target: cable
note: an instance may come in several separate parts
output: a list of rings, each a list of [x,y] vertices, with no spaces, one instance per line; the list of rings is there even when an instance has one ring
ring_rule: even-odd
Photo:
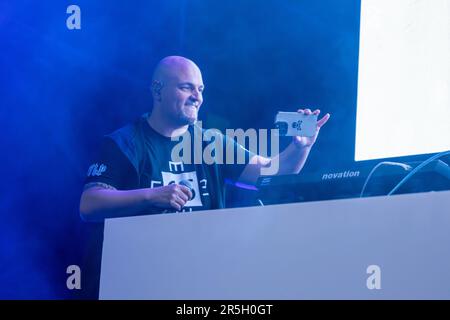
[[[401,167],[406,171],[408,171],[412,169],[412,167],[406,164],[397,162],[384,161],[377,164],[371,171],[366,179],[361,191],[360,196],[360,198],[362,198],[367,185],[370,179],[373,174],[380,166],[385,165],[397,166]]]
[[[450,154],[450,150],[446,150],[448,151],[441,152],[431,157],[423,162],[415,168],[398,183],[388,194],[388,196],[392,195],[395,192],[408,180],[415,174],[424,167],[431,162],[443,156]]]

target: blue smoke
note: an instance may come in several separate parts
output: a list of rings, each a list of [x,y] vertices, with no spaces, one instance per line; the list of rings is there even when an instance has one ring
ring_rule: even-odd
[[[0,205],[1,219],[0,299],[54,299],[95,298],[96,276],[88,276],[81,292],[66,289],[66,267],[74,263],[86,269],[99,268],[98,248],[101,238],[101,226],[82,223],[78,215],[78,205],[86,169],[98,149],[101,136],[125,124],[152,107],[149,88],[152,69],[161,57],[173,54],[185,55],[197,62],[203,72],[206,86],[205,101],[200,114],[206,127],[257,128],[271,128],[276,111],[311,106],[333,114],[332,121],[320,136],[320,148],[312,153],[307,169],[336,165],[330,161],[344,162],[352,160],[355,109],[359,19],[359,0],[283,1],[242,1],[238,3],[194,0],[170,1],[81,1],[75,3],[81,7],[81,30],[67,30],[66,23],[68,2],[50,3],[32,1],[0,3],[0,28],[7,31],[2,37],[0,108],[2,133],[0,143],[3,153],[1,171],[2,178]],[[339,150],[334,157],[321,157],[321,150]],[[90,252],[97,252],[97,260],[86,262]],[[333,125],[343,120],[344,126]]]

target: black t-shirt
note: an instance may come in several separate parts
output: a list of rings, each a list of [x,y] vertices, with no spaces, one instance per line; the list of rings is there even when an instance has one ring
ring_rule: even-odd
[[[147,122],[147,115],[143,115],[139,120],[104,137],[99,158],[89,168],[85,184],[101,182],[120,190],[127,190],[143,188],[154,188],[168,185],[172,183],[178,183],[183,180],[188,181],[194,190],[192,199],[188,201],[182,211],[186,212],[222,208],[224,207],[224,184],[225,178],[236,182],[245,165],[230,165],[218,163],[206,164],[202,157],[201,163],[195,162],[193,153],[196,147],[194,142],[199,143],[196,133],[202,135],[204,131],[195,125],[189,127],[190,141],[192,154],[189,161],[172,161],[171,153],[173,149],[181,141],[173,141],[155,131]],[[246,161],[251,157],[251,153],[231,139],[221,136],[223,147],[232,142],[236,157],[238,148],[245,153]],[[165,209],[152,208],[141,214],[161,213]],[[201,150],[205,149],[207,143],[200,140]]]
[[[171,150],[178,143],[161,135],[151,128],[147,121],[147,115],[143,115],[139,120],[104,137],[100,151],[95,162],[89,166],[85,183],[102,183],[120,190],[157,187],[174,182],[178,182],[182,179],[190,182],[196,193],[192,200],[187,203],[183,211],[188,212],[198,210],[216,209],[225,207],[224,194],[224,184],[225,178],[235,182],[246,165],[229,165],[217,163],[211,164],[199,164],[175,163],[171,161]],[[97,298],[100,278],[100,266],[103,237],[103,222],[92,229],[91,240],[88,246],[83,267],[85,274],[83,281],[84,292],[88,298]],[[246,162],[253,154],[232,140],[222,136],[224,147],[228,142],[232,144],[235,152],[234,163],[237,163],[237,149],[245,153]],[[190,125],[191,146],[195,137],[194,132],[204,132],[200,127]],[[140,214],[148,214],[163,213],[164,209],[150,208]],[[201,144],[203,149],[208,146],[206,142]]]

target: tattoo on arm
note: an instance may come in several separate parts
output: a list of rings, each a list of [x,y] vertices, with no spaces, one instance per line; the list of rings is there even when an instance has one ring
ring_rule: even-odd
[[[83,191],[90,189],[94,187],[99,187],[103,189],[117,190],[116,188],[108,184],[99,182],[92,182],[84,185]]]

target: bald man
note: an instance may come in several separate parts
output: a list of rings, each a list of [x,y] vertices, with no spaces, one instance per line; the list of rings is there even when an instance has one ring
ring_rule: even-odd
[[[99,158],[89,168],[80,203],[80,213],[85,221],[101,221],[105,218],[128,216],[132,215],[213,209],[224,207],[223,191],[225,178],[248,183],[255,183],[260,174],[262,167],[270,166],[271,162],[276,160],[280,164],[278,174],[298,173],[302,168],[322,126],[329,120],[329,113],[318,121],[316,133],[313,137],[295,137],[290,145],[276,157],[270,159],[249,152],[239,145],[234,146],[245,151],[248,164],[243,166],[212,164],[196,164],[171,161],[171,151],[178,142],[173,140],[189,131],[191,138],[198,128],[195,124],[198,118],[198,113],[203,101],[204,86],[200,68],[192,61],[180,56],[169,56],[160,61],[153,74],[152,83],[153,108],[150,115],[145,114],[136,122],[118,130],[104,138]],[[321,110],[297,110],[306,114],[319,114]]]

